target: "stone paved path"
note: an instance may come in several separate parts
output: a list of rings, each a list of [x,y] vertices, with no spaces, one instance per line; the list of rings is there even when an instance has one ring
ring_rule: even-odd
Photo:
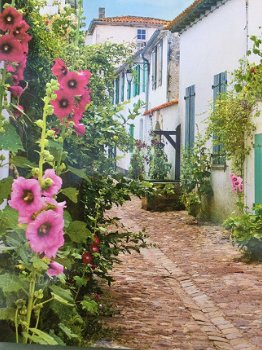
[[[117,342],[132,349],[203,350],[219,349],[238,350],[244,349],[253,350],[262,350],[262,264],[247,264],[241,261],[239,251],[231,245],[228,238],[219,227],[208,225],[202,226],[192,225],[192,219],[184,212],[165,212],[161,213],[142,211],[139,199],[134,199],[120,208],[113,209],[110,214],[121,218],[123,223],[132,230],[137,230],[145,228],[151,242],[156,243],[158,247],[143,250],[141,254],[126,255],[121,258],[122,264],[116,267],[113,273],[115,281],[110,291],[113,301],[117,307],[119,312],[111,318],[105,319],[105,325],[117,331]]]

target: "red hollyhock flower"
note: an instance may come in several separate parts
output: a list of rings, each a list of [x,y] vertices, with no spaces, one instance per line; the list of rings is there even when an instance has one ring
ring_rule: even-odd
[[[51,69],[52,73],[56,76],[58,80],[60,80],[66,76],[68,72],[68,69],[65,63],[62,59],[59,58],[54,60],[55,64],[54,65]]]
[[[18,12],[15,8],[11,7],[6,7],[0,15],[0,29],[4,31],[9,31],[7,30],[13,31],[19,24],[22,20],[22,14]]]
[[[86,130],[85,125],[83,124],[78,124],[74,125],[74,127],[75,131],[78,136],[83,136],[85,134]]]
[[[85,77],[86,81],[86,85],[88,84],[89,80],[92,75],[92,73],[88,70],[82,70],[78,72],[79,74],[80,75]]]
[[[23,52],[26,54],[28,54],[28,44],[29,42],[32,38],[29,34],[25,33],[23,38],[20,42],[23,48]]]
[[[0,38],[0,60],[12,62],[20,62],[23,58],[23,48],[19,41],[18,41],[11,35],[5,35],[1,37]]]
[[[14,29],[12,32],[12,33],[15,38],[19,40],[23,40],[27,31],[30,27],[26,21],[24,20],[22,20]]]
[[[24,110],[23,106],[19,105],[15,106],[15,107],[13,111],[13,114],[16,119],[18,119],[23,115],[24,111]]]
[[[86,77],[83,75],[79,75],[78,73],[74,72],[68,72],[66,76],[61,80],[60,84],[61,88],[65,90],[68,93],[75,96],[83,95],[85,92],[86,81]]]
[[[62,119],[69,115],[73,110],[74,104],[74,100],[72,96],[71,96],[63,90],[59,90],[54,93],[58,96],[57,97],[55,100],[51,101],[51,103],[54,108],[54,114],[60,119]]]
[[[16,97],[20,97],[22,94],[24,90],[21,86],[17,85],[14,85],[9,87],[9,91],[11,92],[12,96]]]

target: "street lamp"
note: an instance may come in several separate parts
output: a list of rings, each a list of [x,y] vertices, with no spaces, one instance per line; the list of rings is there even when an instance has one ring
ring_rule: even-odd
[[[125,72],[127,81],[129,84],[132,82],[133,78],[133,73],[132,69],[128,68],[128,70],[127,68]]]

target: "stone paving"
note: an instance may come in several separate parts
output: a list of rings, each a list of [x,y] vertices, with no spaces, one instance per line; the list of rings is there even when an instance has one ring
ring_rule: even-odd
[[[132,202],[128,202],[121,208],[114,208],[109,215],[118,216],[128,228],[136,231],[145,228],[151,242],[156,243],[157,247],[143,250],[141,254],[125,255],[121,257],[122,264],[116,267],[113,273],[114,282],[110,292],[117,311],[113,317],[105,319],[105,325],[115,331],[117,335],[115,341],[125,346],[135,349],[199,350],[223,349],[234,350],[262,350],[262,264],[248,264],[242,261],[241,256],[237,249],[232,246],[227,235],[218,226],[206,225],[199,226],[184,212],[148,212],[141,209],[140,199],[133,198]]]

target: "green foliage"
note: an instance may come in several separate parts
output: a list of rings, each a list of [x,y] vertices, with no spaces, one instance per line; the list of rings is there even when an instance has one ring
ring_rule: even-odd
[[[13,180],[12,176],[7,178],[3,178],[5,179],[0,180],[0,205],[3,201],[3,200],[9,197],[11,190],[11,188]]]
[[[195,143],[193,149],[185,149],[183,155],[182,159],[181,176],[181,186],[183,194],[182,199],[188,211],[195,216],[197,215],[200,209],[201,199],[202,196],[208,196],[212,194],[211,177],[211,156],[209,151],[205,146],[206,140],[201,138],[200,135],[197,135]]]
[[[230,229],[233,242],[241,248],[250,258],[258,260],[262,260],[262,204],[258,205],[255,205],[253,209],[255,211],[252,213],[245,212],[239,215],[235,215],[228,218],[224,223],[225,228]]]
[[[209,136],[216,135],[213,139],[213,144],[218,145],[223,145],[223,151],[225,152],[227,159],[232,160],[232,169],[236,174],[242,174],[244,162],[252,147],[249,141],[255,129],[252,112],[254,109],[254,104],[252,99],[244,98],[242,94],[237,94],[231,91],[222,95],[216,100],[215,107],[209,118],[209,124],[207,132]]]
[[[156,136],[152,140],[152,146],[150,147],[148,156],[149,162],[149,173],[148,175],[150,179],[159,180],[164,180],[168,178],[172,166],[168,161],[167,155],[166,154],[164,150],[164,145],[161,141],[160,142]]]
[[[4,124],[4,131],[0,133],[0,149],[7,149],[11,151],[12,153],[16,153],[20,150],[23,150],[23,146],[14,126],[10,124],[6,124],[5,126]]]
[[[145,176],[145,151],[146,145],[139,140],[137,140],[136,143],[134,150],[131,156],[130,165],[130,167],[128,173],[130,177],[134,179],[138,179],[142,180]]]

